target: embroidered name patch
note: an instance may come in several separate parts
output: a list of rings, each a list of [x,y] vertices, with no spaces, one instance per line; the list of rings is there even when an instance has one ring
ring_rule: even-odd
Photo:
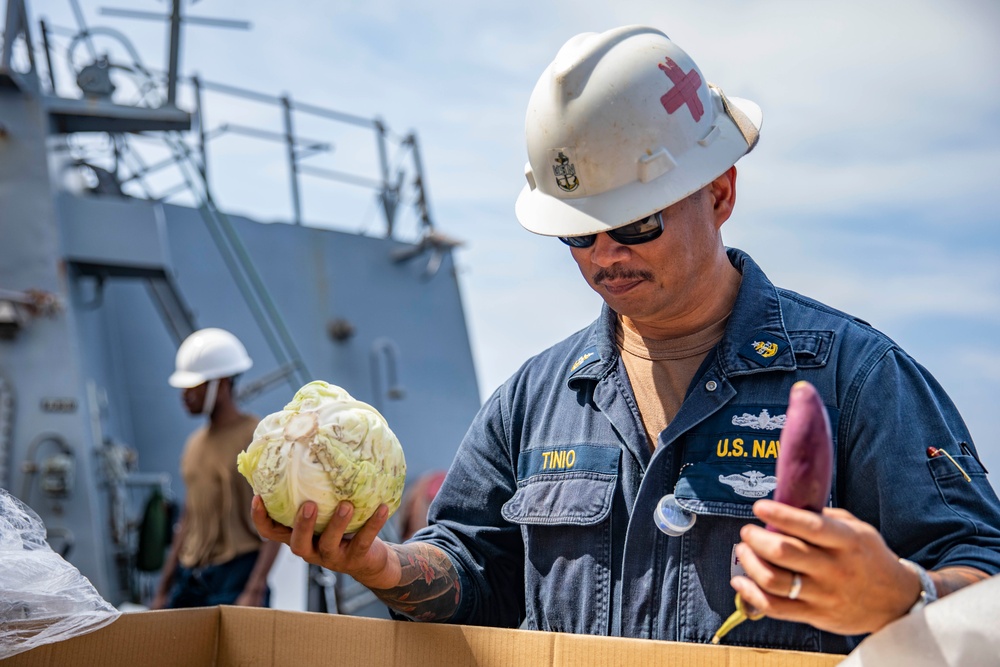
[[[588,472],[608,474],[617,474],[620,451],[617,447],[608,447],[596,445],[579,444],[547,448],[538,448],[520,452],[518,460],[518,480],[523,480],[535,475],[575,472]]]
[[[787,405],[756,405],[731,405],[723,408],[692,430],[685,445],[684,463],[706,462],[715,463],[738,459],[750,467],[758,462],[774,464],[780,451],[780,434],[785,422]]]

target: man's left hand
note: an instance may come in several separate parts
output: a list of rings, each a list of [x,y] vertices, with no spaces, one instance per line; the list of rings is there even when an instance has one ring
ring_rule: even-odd
[[[747,575],[732,578],[731,584],[745,602],[772,618],[807,623],[819,629],[846,635],[870,633],[903,616],[917,600],[921,590],[918,576],[902,565],[875,528],[841,508],[826,508],[819,514],[769,500],[761,500],[754,504],[754,512],[760,520],[781,532],[774,532],[756,525],[746,525],[741,530],[742,543],[737,546],[737,555]],[[796,573],[800,580],[797,593],[792,596]]]

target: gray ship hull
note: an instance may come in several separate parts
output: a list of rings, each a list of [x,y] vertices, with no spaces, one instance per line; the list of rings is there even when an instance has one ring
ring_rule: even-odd
[[[179,341],[194,328],[216,326],[238,334],[256,363],[238,382],[244,409],[262,416],[282,408],[299,386],[315,378],[338,384],[381,411],[403,444],[410,480],[431,469],[446,468],[481,401],[451,247],[431,231],[415,244],[396,240],[389,234],[383,238],[284,223],[265,223],[217,211],[203,182],[194,208],[102,189],[68,191],[66,137],[75,132],[124,132],[189,124],[190,117],[175,108],[121,110],[107,100],[66,100],[43,90],[35,67],[14,68],[7,52],[0,68],[0,484],[33,508],[44,521],[52,547],[76,566],[111,604],[144,603],[154,572],[140,572],[137,563],[143,508],[155,490],[179,502],[186,491],[177,471],[183,443],[200,422],[184,413],[178,391],[167,385]],[[7,23],[7,43],[23,35],[18,24]]]

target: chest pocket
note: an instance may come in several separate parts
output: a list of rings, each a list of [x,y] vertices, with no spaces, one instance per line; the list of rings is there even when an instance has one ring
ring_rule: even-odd
[[[754,406],[737,407],[711,419],[689,435],[685,443],[682,466],[674,492],[677,501],[684,508],[697,514],[717,515],[748,519],[753,517],[751,506],[756,500],[772,496],[777,484],[775,473],[777,459],[780,451],[780,432],[785,420],[784,406]]]
[[[620,448],[585,444],[557,448],[542,448],[521,452],[518,463],[518,487],[512,498],[501,507],[501,514],[506,520],[520,526],[525,548],[525,589],[526,625],[529,629],[590,634],[608,633],[611,590],[612,521],[611,512],[617,486]]]
[[[776,466],[781,449],[780,435],[785,424],[787,405],[754,405],[732,405],[709,418],[688,434],[683,445],[682,464],[674,492],[678,504],[693,513],[748,519],[753,518],[752,504],[762,498],[772,498],[777,485]],[[826,407],[832,425],[837,423],[840,411]]]
[[[606,519],[610,513],[617,476],[601,476],[590,473],[566,473],[561,475],[530,479],[518,488],[515,494],[501,509],[502,516],[509,521],[520,525],[587,526],[594,525]]]
[[[501,509],[504,519],[521,525],[564,525],[587,526],[601,522],[609,515],[618,473],[620,450],[616,447],[587,444],[579,444],[556,447],[538,448],[520,452],[518,463],[518,488],[514,495]]]

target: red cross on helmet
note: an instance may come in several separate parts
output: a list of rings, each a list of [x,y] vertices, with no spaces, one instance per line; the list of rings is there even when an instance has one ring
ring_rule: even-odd
[[[543,73],[530,96],[526,120],[528,163],[526,169],[527,184],[519,195],[515,209],[519,222],[530,231],[549,236],[571,236],[603,232],[640,220],[688,196],[721,175],[756,144],[762,120],[761,108],[747,100],[726,97],[719,88],[708,84],[691,58],[661,31],[644,26],[627,26],[601,33],[586,33],[570,38]]]

